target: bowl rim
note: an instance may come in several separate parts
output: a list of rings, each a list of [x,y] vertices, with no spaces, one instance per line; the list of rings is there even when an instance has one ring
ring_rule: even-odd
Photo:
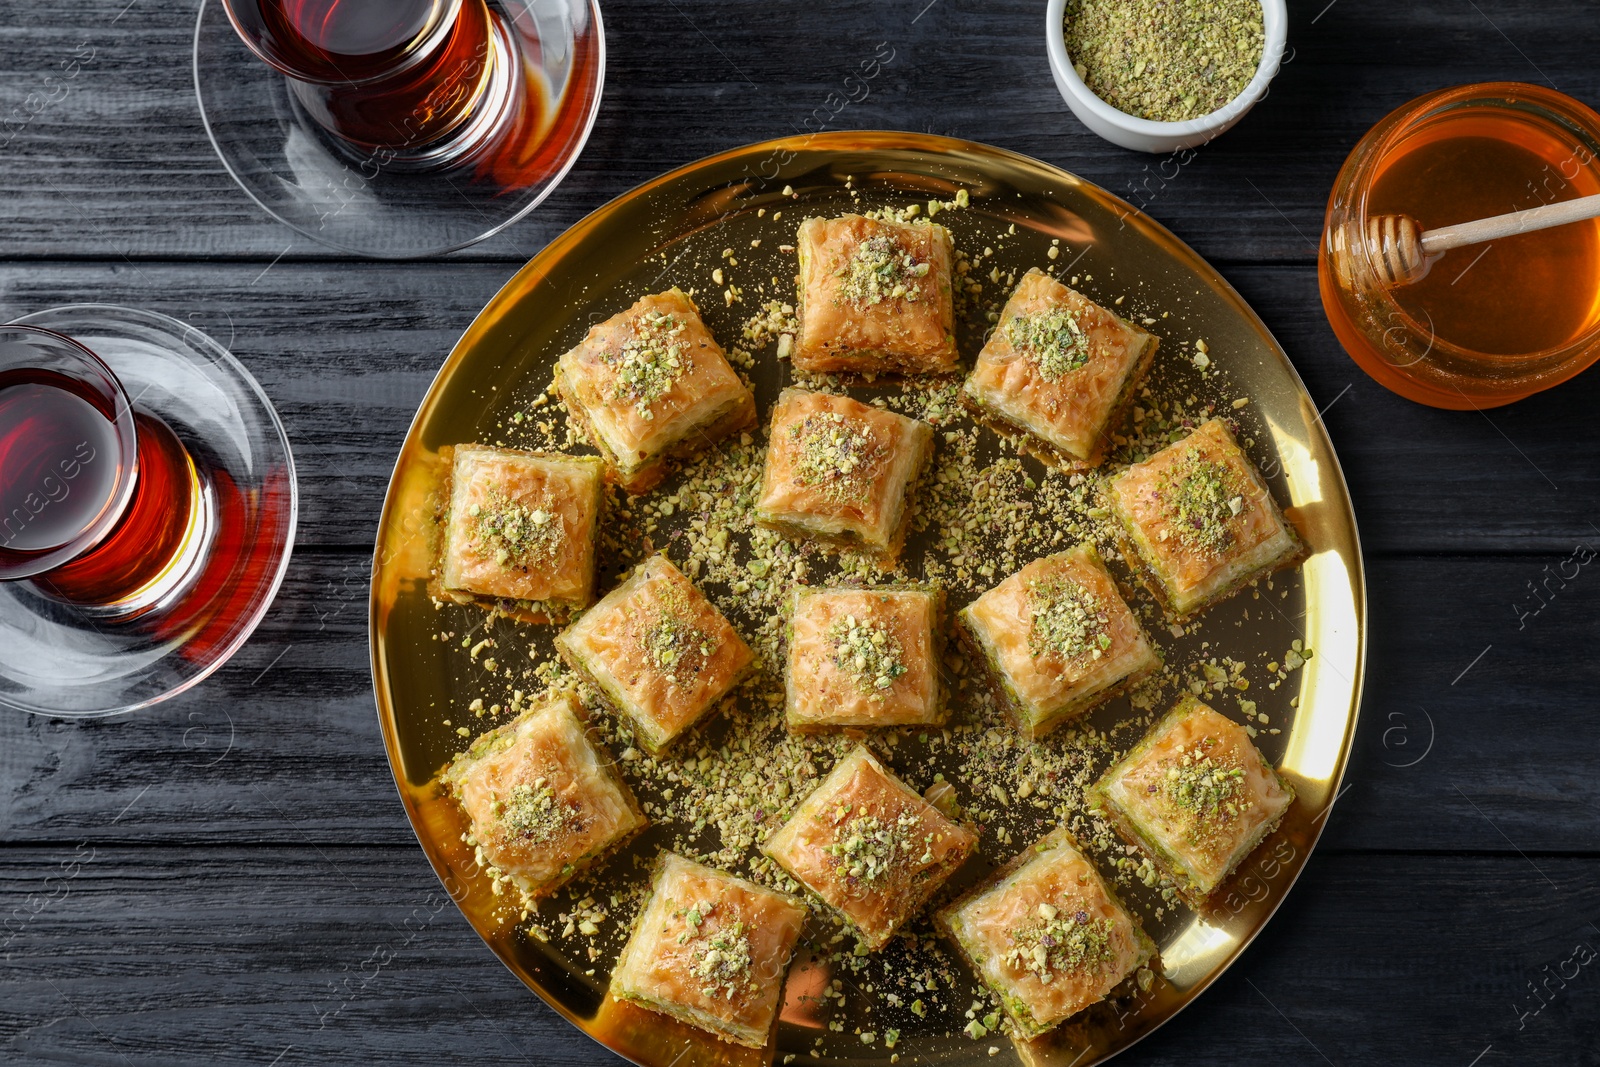
[[[1227,128],[1263,97],[1281,65],[1286,45],[1288,16],[1286,0],[1259,0],[1263,11],[1265,36],[1262,54],[1254,76],[1244,89],[1220,108],[1196,118],[1179,121],[1160,121],[1141,118],[1114,107],[1095,94],[1077,73],[1067,52],[1063,30],[1066,0],[1047,0],[1045,35],[1047,52],[1052,70],[1065,97],[1070,93],[1069,103],[1087,110],[1098,119],[1128,132],[1151,137],[1184,137]]]

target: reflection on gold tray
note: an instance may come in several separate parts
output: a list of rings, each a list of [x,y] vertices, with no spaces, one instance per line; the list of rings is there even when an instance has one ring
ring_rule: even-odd
[[[480,314],[446,361],[412,425],[393,475],[378,537],[371,614],[374,679],[387,752],[409,817],[437,873],[485,941],[522,980],[584,1032],[640,1064],[822,1062],[1022,1063],[1086,1067],[1138,1041],[1195,998],[1264,926],[1304,866],[1337,791],[1354,729],[1364,666],[1364,583],[1355,523],[1338,462],[1304,387],[1267,329],[1215,271],[1167,231],[1094,185],[1031,159],[973,143],[904,133],[837,133],[762,143],[712,157],[643,185],[581,221],[522,269]],[[461,819],[430,783],[435,773],[467,741],[456,733],[465,722],[473,735],[493,724],[464,710],[476,686],[437,632],[488,633],[547,645],[552,628],[523,627],[464,606],[436,609],[427,597],[433,489],[440,447],[492,437],[512,409],[548,383],[555,359],[595,323],[648,292],[697,285],[707,324],[728,345],[767,296],[792,301],[793,260],[780,250],[804,216],[952,199],[965,188],[971,205],[942,217],[965,249],[994,245],[1001,273],[1048,265],[1055,240],[1089,295],[1107,301],[1125,292],[1140,306],[1170,311],[1153,329],[1164,338],[1157,364],[1202,337],[1222,378],[1198,387],[1178,374],[1175,388],[1225,388],[1250,404],[1230,413],[1251,428],[1254,458],[1310,547],[1306,563],[1274,577],[1273,612],[1249,611],[1249,593],[1210,610],[1202,636],[1213,641],[1210,652],[1263,661],[1299,640],[1316,653],[1262,700],[1280,734],[1262,733],[1256,742],[1293,782],[1300,796],[1281,826],[1224,885],[1203,915],[1177,907],[1150,921],[1152,895],[1136,884],[1132,902],[1160,947],[1163,973],[1148,991],[1102,1004],[1030,1044],[967,1037],[959,1013],[923,1019],[882,1005],[867,1017],[858,996],[843,1013],[823,1014],[803,992],[831,979],[827,962],[803,951],[793,968],[775,1039],[764,1053],[742,1049],[605,995],[609,959],[585,960],[508,922],[462,838]],[[739,249],[747,277],[783,279],[763,295],[727,307],[706,277],[725,249]],[[660,837],[648,833],[589,883],[596,897],[643,881]],[[750,372],[764,417],[790,370],[766,348]],[[1197,656],[1201,636],[1156,634],[1170,656]],[[1108,730],[1130,707],[1124,698],[1092,713],[1090,722]],[[856,1036],[866,1027],[899,1029],[895,1049]],[[1026,843],[985,843],[984,858],[994,864]],[[977,349],[970,332],[961,347],[968,363]],[[959,762],[943,766],[959,784]]]

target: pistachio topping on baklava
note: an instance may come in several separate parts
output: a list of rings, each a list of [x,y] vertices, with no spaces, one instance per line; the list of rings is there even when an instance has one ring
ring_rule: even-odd
[[[683,373],[687,361],[683,356],[690,343],[682,337],[685,326],[673,316],[652,310],[645,313],[636,320],[632,338],[624,342],[618,351],[609,350],[601,357],[616,370],[613,400],[632,404],[640,417],[653,420],[652,405],[669,391]]]
[[[838,269],[842,279],[838,291],[843,298],[865,304],[878,304],[888,299],[903,299],[913,302],[920,298],[921,292],[914,280],[925,277],[931,268],[928,262],[919,260],[889,234],[879,234],[867,238],[858,244],[845,264]]]
[[[852,614],[833,622],[828,635],[834,643],[834,664],[852,679],[860,691],[878,700],[907,669],[901,659],[903,652],[900,642],[888,628],[879,622],[859,619]]]
[[[702,934],[699,927],[706,916],[715,909],[715,904],[703,904],[683,910],[684,929],[677,942],[704,941],[690,956],[690,973],[701,981],[701,997],[731,1000],[742,992],[755,989],[755,978],[750,976],[750,945],[749,928],[738,920],[709,934]]]
[[[1186,547],[1196,551],[1219,553],[1228,550],[1235,541],[1232,521],[1244,508],[1243,488],[1230,468],[1205,456],[1199,449],[1191,448],[1182,454],[1166,474],[1163,498],[1168,525],[1162,536],[1174,536]]]
[[[1068,663],[1086,658],[1099,659],[1111,645],[1105,604],[1082,584],[1071,579],[1054,578],[1031,582],[1027,590],[1031,617],[1028,645],[1030,654],[1036,658],[1053,655]]]
[[[1086,365],[1090,356],[1090,338],[1079,324],[1078,317],[1073,311],[1057,306],[1043,311],[1012,318],[1006,325],[1007,339],[1013,348],[1024,354],[1038,369],[1040,376],[1050,383]]]
[[[713,639],[691,621],[690,605],[680,590],[670,587],[654,607],[653,615],[643,615],[636,638],[641,650],[660,674],[676,680],[691,678],[701,672],[715,648]]]
[[[1191,842],[1196,843],[1225,829],[1226,825],[1255,803],[1246,785],[1244,766],[1235,758],[1214,758],[1210,751],[1217,747],[1214,739],[1207,737],[1187,747],[1179,747],[1173,756],[1163,761],[1164,777],[1147,787],[1150,792],[1159,791],[1166,803],[1188,814],[1187,833]]]
[[[529,784],[520,784],[513,787],[502,801],[498,801],[498,816],[502,826],[508,834],[529,843],[545,843],[553,840],[569,830],[581,816],[581,808],[559,797],[546,779],[542,777]]]
[[[485,555],[493,557],[497,566],[524,568],[549,560],[556,555],[564,539],[564,528],[548,497],[533,506],[509,496],[503,487],[494,484],[488,488],[486,502],[469,507],[474,548]]]
[[[836,838],[822,850],[832,856],[836,870],[847,881],[876,885],[905,861],[932,863],[931,849],[936,833],[925,829],[921,820],[913,813],[903,811],[890,819],[867,813],[850,818],[850,804],[835,809],[831,817],[826,811],[818,814],[819,821],[832,824]]]
[[[878,464],[887,453],[870,429],[851,422],[838,412],[825,411],[810,414],[789,429],[790,436],[798,443],[799,461],[795,467],[795,480],[800,486],[820,491],[834,501],[845,501],[859,494],[871,485]]]
[[[1114,930],[1112,919],[1092,916],[1084,909],[1065,914],[1053,904],[1040,902],[1033,917],[1011,928],[1007,933],[1013,946],[1003,957],[1008,964],[1031,973],[1043,983],[1049,984],[1059,973],[1098,969],[1116,957],[1112,945]]]

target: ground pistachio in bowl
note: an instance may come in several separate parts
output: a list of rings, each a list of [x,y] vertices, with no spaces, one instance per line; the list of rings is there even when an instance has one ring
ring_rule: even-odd
[[[1245,91],[1256,74],[1265,46],[1265,23],[1261,0],[1066,0],[1063,28],[1066,50],[1079,77],[1098,98],[1130,116],[1160,122],[1186,122],[1218,111]]]

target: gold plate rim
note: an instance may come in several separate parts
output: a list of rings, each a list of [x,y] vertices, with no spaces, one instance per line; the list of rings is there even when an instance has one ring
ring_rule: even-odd
[[[605,203],[553,240],[510,278],[467,327],[435,375],[411,423],[389,479],[375,543],[369,604],[369,654],[376,708],[390,770],[415,837],[446,892],[460,906],[453,874],[425,833],[405,773],[386,661],[381,598],[399,549],[391,546],[414,533],[397,527],[397,512],[407,504],[402,483],[407,465],[451,381],[473,351],[519,302],[541,294],[539,287],[605,223],[663,193],[687,193],[691,197],[721,196],[730,205],[740,177],[776,188],[784,183],[789,160],[891,154],[907,159],[958,160],[980,178],[988,171],[1017,170],[1115,216],[1161,249],[1167,262],[1193,276],[1255,335],[1291,386],[1302,425],[1268,421],[1296,511],[1308,505],[1313,513],[1312,560],[1331,555],[1335,570],[1319,580],[1333,592],[1350,596],[1339,622],[1354,629],[1336,642],[1346,669],[1332,668],[1338,680],[1325,678],[1326,650],[1319,648],[1317,682],[1306,682],[1303,690],[1341,689],[1345,697],[1300,746],[1321,761],[1317,804],[1302,813],[1304,853],[1283,862],[1294,865],[1287,878],[1250,910],[1253,926],[1152,1022],[1078,1067],[1090,1067],[1138,1043],[1188,1006],[1239,958],[1291,893],[1322,834],[1350,758],[1364,687],[1368,637],[1366,583],[1358,528],[1341,464],[1299,373],[1267,326],[1231,285],[1195,251],[1159,223],[1106,190],[1063,169],[1013,151],[962,139],[893,131],[840,131],[757,142],[717,153],[662,174]],[[644,1064],[636,1049],[605,1038],[594,1024],[561,1001],[463,910],[475,932],[513,974],[578,1030],[632,1062]],[[1020,1063],[1053,1064],[1056,1059],[1015,1046]],[[973,1062],[992,1062],[974,1043]],[[1315,498],[1301,492],[1309,481],[1320,489]],[[1317,714],[1302,704],[1295,722]],[[1286,458],[1284,444],[1291,442],[1302,451]],[[1313,620],[1309,575],[1306,618]],[[669,236],[673,241],[693,231],[680,229]],[[1304,439],[1287,436],[1298,428]]]

